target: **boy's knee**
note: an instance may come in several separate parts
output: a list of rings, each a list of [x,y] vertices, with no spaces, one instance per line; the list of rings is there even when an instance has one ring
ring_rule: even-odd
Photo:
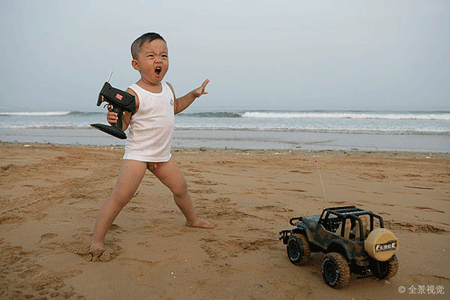
[[[110,196],[110,201],[112,201],[117,206],[123,207],[131,201],[132,195],[131,196],[127,194],[119,193],[112,193],[114,194]]]
[[[183,180],[176,188],[172,191],[175,196],[179,196],[180,197],[184,195],[188,192],[188,187],[186,181]]]

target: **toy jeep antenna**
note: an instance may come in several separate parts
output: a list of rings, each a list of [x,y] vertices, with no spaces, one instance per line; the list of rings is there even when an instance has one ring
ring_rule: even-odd
[[[320,216],[302,217],[291,218],[289,223],[294,226],[292,229],[280,231],[280,238],[287,247],[288,258],[292,263],[297,265],[304,264],[308,259],[312,251],[325,253],[321,266],[323,279],[330,286],[334,288],[344,288],[348,283],[351,273],[358,274],[362,277],[373,276],[379,279],[391,279],[398,271],[398,261],[395,253],[398,249],[398,240],[391,231],[385,229],[382,217],[372,212],[361,209],[355,206],[325,208]]]

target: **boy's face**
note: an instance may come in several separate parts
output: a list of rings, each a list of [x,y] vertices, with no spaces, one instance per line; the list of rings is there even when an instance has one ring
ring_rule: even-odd
[[[159,85],[163,79],[169,68],[168,51],[166,43],[162,40],[158,39],[143,44],[138,54],[138,57],[132,61],[133,67],[141,73],[141,77],[150,84],[155,85]]]

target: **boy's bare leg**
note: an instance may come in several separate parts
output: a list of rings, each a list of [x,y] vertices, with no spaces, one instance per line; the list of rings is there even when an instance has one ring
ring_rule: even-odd
[[[129,160],[123,160],[121,166],[116,184],[112,194],[105,202],[101,208],[96,223],[93,236],[91,240],[91,251],[99,249],[103,249],[104,238],[109,228],[121,210],[131,199],[135,193],[146,171],[146,163],[144,162]]]
[[[197,217],[188,191],[186,182],[174,159],[172,157],[168,162],[153,164],[149,163],[148,168],[158,179],[173,192],[175,202],[186,218],[186,225],[192,227],[198,227],[210,229],[214,228],[214,225]]]

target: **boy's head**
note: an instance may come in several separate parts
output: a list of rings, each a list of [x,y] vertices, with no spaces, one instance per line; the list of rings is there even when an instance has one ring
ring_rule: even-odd
[[[131,47],[132,56],[133,56],[132,64],[133,68],[141,73],[141,83],[152,86],[160,86],[161,82],[164,78],[169,68],[169,64],[167,44],[166,43],[162,36],[156,33],[146,33],[134,41]]]
[[[151,32],[144,34],[138,38],[132,43],[131,48],[131,52],[133,60],[138,58],[138,54],[143,45],[148,42],[149,43],[155,40],[161,40],[165,42],[166,42],[162,36],[160,34],[152,32]]]

